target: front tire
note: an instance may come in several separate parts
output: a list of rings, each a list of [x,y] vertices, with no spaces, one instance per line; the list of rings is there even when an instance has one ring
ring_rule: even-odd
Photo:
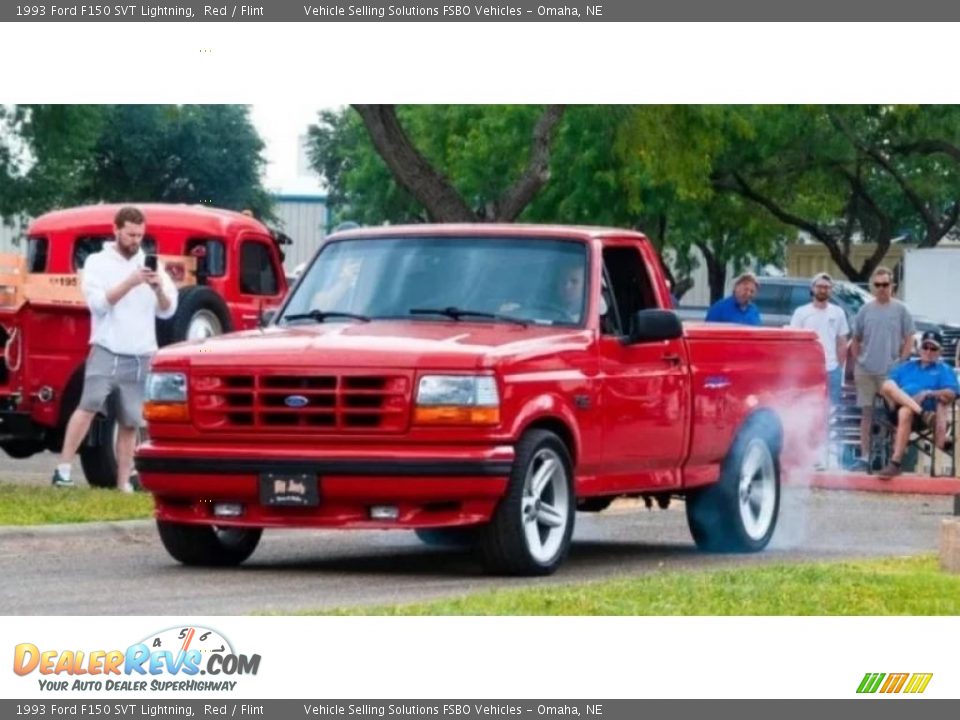
[[[742,431],[725,461],[719,482],[693,492],[685,499],[688,525],[699,549],[712,552],[756,552],[762,550],[769,542],[775,530],[780,502],[780,468],[776,442],[756,423]]]
[[[554,433],[544,430],[530,430],[520,438],[506,494],[498,506],[491,522],[480,530],[479,548],[484,566],[494,573],[517,575],[548,575],[556,570],[569,552],[575,519],[575,503],[572,462],[567,447]]]
[[[262,528],[221,528],[205,525],[190,525],[158,520],[157,525],[161,540],[168,553],[175,559],[185,565],[208,567],[225,567],[238,565],[248,558],[256,549],[262,534]]]

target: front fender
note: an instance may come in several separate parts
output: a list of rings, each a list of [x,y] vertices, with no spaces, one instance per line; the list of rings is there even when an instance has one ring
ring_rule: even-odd
[[[516,442],[526,429],[535,424],[545,424],[549,425],[559,423],[564,426],[565,434],[564,438],[570,445],[571,452],[575,458],[581,457],[582,443],[581,433],[574,409],[566,398],[552,393],[546,393],[533,397],[525,402],[520,412],[515,416],[510,428],[511,436]]]

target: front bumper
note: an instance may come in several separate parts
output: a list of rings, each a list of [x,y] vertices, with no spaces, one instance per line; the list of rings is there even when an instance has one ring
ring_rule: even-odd
[[[158,519],[186,523],[246,527],[301,527],[412,528],[449,527],[488,522],[506,489],[514,458],[513,446],[462,448],[391,446],[370,450],[351,447],[308,452],[303,448],[265,453],[207,447],[176,447],[148,442],[138,450],[136,464],[143,486],[155,496]],[[306,473],[318,477],[319,505],[311,507],[280,507],[261,504],[259,492],[261,475],[268,473]],[[233,519],[214,516],[214,505],[225,502],[242,504],[244,514]],[[395,506],[397,519],[383,520],[370,518],[372,506]]]
[[[0,442],[11,440],[40,440],[43,436],[42,429],[38,427],[30,414],[12,411],[0,411]]]

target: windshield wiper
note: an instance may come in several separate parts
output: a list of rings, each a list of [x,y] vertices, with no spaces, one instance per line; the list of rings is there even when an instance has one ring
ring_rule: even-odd
[[[341,318],[354,319],[363,322],[370,322],[371,318],[365,315],[346,312],[333,311],[312,310],[306,313],[288,315],[280,318],[285,321],[292,321],[310,319],[316,322],[321,323],[330,318]]]
[[[409,310],[410,315],[440,315],[448,317],[458,321],[465,317],[474,317],[495,320],[520,325],[526,328],[529,323],[522,319],[511,316],[481,311],[476,311],[454,307],[448,307],[444,308],[414,308]]]

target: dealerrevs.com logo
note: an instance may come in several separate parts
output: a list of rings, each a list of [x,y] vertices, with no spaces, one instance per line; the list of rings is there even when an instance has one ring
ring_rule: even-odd
[[[868,673],[864,675],[857,689],[857,693],[874,694],[872,693],[893,694],[901,693],[910,694],[920,694],[924,692],[933,677],[932,673]]]
[[[18,676],[41,675],[37,678],[41,691],[233,691],[238,683],[237,676],[257,675],[261,660],[260,654],[247,655],[235,652],[231,643],[217,631],[205,627],[190,626],[170,628],[152,634],[122,649],[105,650],[49,649],[30,643],[16,644],[14,654],[14,671]]]

